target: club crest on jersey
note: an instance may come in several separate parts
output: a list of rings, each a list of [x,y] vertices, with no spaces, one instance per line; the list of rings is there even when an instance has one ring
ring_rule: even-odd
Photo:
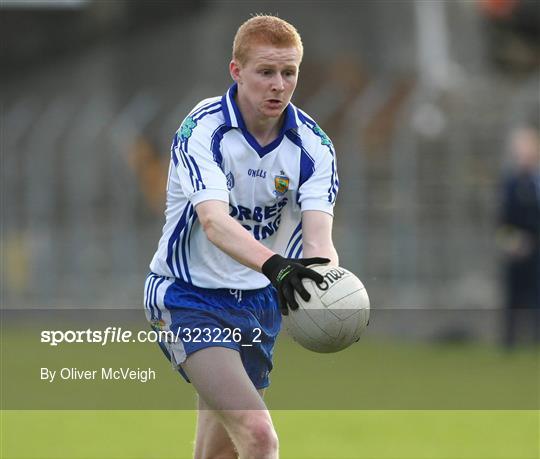
[[[274,177],[275,193],[278,197],[284,194],[288,191],[289,187],[289,179],[287,176],[283,175],[279,175]]]
[[[164,320],[162,319],[156,319],[151,321],[151,325],[154,330],[159,330],[157,331],[165,330],[166,328],[166,324]]]
[[[316,124],[312,129],[315,134],[320,137],[322,146],[323,145],[327,145],[326,146],[332,145],[332,143],[330,139],[322,129]]]
[[[229,172],[226,176],[226,180],[227,180],[226,184],[229,191],[234,187],[235,183],[234,174],[233,176],[232,172]]]
[[[184,141],[191,137],[193,130],[196,127],[197,123],[191,116],[188,116],[182,124],[178,132],[178,134],[181,140]]]

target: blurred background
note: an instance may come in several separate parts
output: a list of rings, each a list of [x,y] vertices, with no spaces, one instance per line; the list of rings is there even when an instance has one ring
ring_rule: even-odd
[[[144,279],[164,222],[164,194],[171,139],[183,118],[200,99],[223,94],[231,83],[228,69],[234,32],[254,12],[274,13],[296,25],[304,40],[305,54],[294,102],[316,119],[336,145],[341,185],[336,211],[334,238],[343,266],[355,272],[366,284],[374,309],[384,312],[375,333],[429,339],[512,340],[511,330],[505,333],[505,307],[538,308],[540,183],[538,158],[540,33],[540,9],[536,0],[370,1],[280,1],[1,0],[2,69],[1,81],[2,185],[2,306],[6,308],[49,307],[141,308]],[[509,217],[506,181],[514,170],[527,170],[526,200],[519,203],[518,222]],[[518,278],[528,277],[529,297],[512,302],[512,266],[516,259],[527,263]],[[411,310],[396,320],[395,311]]]

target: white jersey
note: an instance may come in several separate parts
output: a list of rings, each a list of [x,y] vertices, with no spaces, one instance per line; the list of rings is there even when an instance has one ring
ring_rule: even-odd
[[[263,148],[248,131],[234,99],[238,87],[234,84],[224,96],[204,100],[195,107],[183,122],[173,140],[167,190],[166,220],[158,249],[150,265],[151,271],[162,276],[177,278],[199,287],[249,290],[265,287],[270,283],[265,276],[235,261],[208,240],[194,210],[198,203],[208,200],[219,200],[229,204],[230,216],[234,218],[261,243],[273,251],[289,258],[302,257],[301,212],[307,210],[322,211],[332,215],[338,187],[335,152],[331,141],[312,119],[292,104],[287,105],[284,123],[278,138]]]

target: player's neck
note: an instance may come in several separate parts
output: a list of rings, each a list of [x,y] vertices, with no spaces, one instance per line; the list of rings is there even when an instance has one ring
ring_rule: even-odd
[[[255,113],[251,113],[249,107],[243,105],[241,101],[237,98],[236,101],[241,113],[248,131],[257,141],[261,147],[265,147],[274,141],[279,135],[284,118],[284,113],[278,118],[260,117]]]
[[[271,143],[279,136],[280,128],[281,128],[283,115],[279,118],[275,119],[251,120],[251,122],[245,121],[247,129],[255,138],[261,147],[265,147]]]

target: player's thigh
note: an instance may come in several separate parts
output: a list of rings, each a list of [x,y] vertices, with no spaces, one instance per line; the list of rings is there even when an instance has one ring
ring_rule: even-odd
[[[223,347],[208,347],[191,354],[181,366],[184,370],[200,396],[211,410],[219,411],[258,410],[267,410],[261,396],[246,373],[238,351]]]

